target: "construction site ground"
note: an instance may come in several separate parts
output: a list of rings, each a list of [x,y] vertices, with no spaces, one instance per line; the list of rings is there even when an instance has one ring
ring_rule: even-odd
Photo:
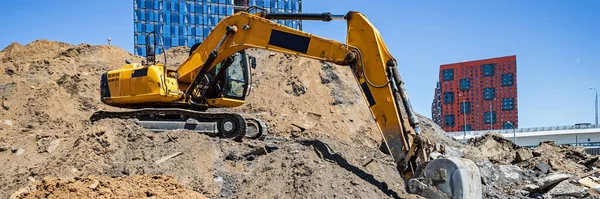
[[[269,125],[270,135],[266,140],[245,140],[241,142],[182,130],[157,133],[148,131],[128,121],[108,119],[91,125],[88,120],[92,113],[99,110],[118,110],[102,103],[99,98],[99,78],[103,72],[121,67],[127,59],[139,62],[143,59],[115,46],[79,44],[75,45],[54,41],[38,40],[25,45],[13,43],[0,52],[0,198],[76,198],[83,197],[106,198],[139,198],[144,197],[167,198],[419,198],[419,196],[408,194],[391,158],[379,149],[382,138],[348,67],[334,65],[295,56],[260,50],[250,50],[249,54],[257,57],[257,67],[253,71],[253,90],[242,107],[217,111],[231,111],[260,119]],[[436,142],[447,146],[446,156],[457,156],[472,159],[480,168],[485,198],[528,198],[595,197],[593,191],[580,183],[581,179],[597,180],[592,172],[599,164],[598,157],[587,154],[580,148],[557,146],[548,141],[533,149],[522,148],[498,135],[490,134],[470,141],[464,145],[445,135],[444,131],[425,117],[420,116],[424,133]],[[189,48],[177,47],[167,51],[168,64],[174,67],[186,60]]]

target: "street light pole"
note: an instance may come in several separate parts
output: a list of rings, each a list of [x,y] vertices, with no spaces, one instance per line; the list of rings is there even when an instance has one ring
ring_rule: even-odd
[[[513,141],[516,145],[516,129],[514,125],[509,121],[506,122],[510,125],[511,125],[511,126],[513,129]]]
[[[590,87],[590,90],[595,90],[595,122],[597,128],[598,126],[598,90],[595,88]]]

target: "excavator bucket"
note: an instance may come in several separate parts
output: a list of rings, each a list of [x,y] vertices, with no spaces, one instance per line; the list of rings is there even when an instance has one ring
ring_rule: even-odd
[[[442,198],[465,199],[482,198],[482,191],[480,171],[474,162],[468,159],[452,157],[444,158],[435,159],[429,162],[418,178],[409,179],[408,187],[410,192],[429,198],[441,199]]]

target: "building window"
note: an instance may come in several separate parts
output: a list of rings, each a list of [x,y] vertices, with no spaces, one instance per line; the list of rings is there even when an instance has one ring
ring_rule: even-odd
[[[463,90],[469,90],[470,88],[470,79],[468,78],[464,78],[466,79],[461,79],[460,82],[460,89]]]
[[[502,99],[502,109],[505,110],[510,110],[514,109],[514,99],[512,98],[506,98]]]
[[[454,97],[453,92],[444,92],[444,102],[447,103],[453,103],[454,101]]]
[[[454,115],[445,115],[444,118],[444,125],[447,126],[454,126],[455,122],[454,119]]]
[[[492,76],[494,73],[494,64],[484,64],[483,66],[482,64],[483,72],[483,76]]]
[[[496,113],[494,112],[485,112],[484,115],[484,122],[487,124],[493,123],[492,124],[496,122]]]
[[[471,102],[461,102],[460,105],[460,112],[464,114],[465,113],[470,113],[471,111]]]
[[[461,130],[464,131],[471,131],[472,129],[471,125],[461,125]]]
[[[511,73],[507,74],[503,74],[501,78],[502,84],[502,86],[509,86],[513,84],[513,74],[509,74]]]
[[[442,71],[443,75],[443,80],[446,81],[451,81],[453,80],[454,70],[455,69],[446,69]]]
[[[495,88],[485,88],[484,91],[483,95],[484,99],[489,100],[494,99],[495,97]]]

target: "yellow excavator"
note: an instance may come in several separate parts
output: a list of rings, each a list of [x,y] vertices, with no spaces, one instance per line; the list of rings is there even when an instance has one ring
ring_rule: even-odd
[[[101,77],[101,101],[111,106],[129,109],[125,111],[98,111],[91,116],[92,122],[107,118],[128,119],[150,130],[161,131],[177,129],[188,129],[203,133],[238,139],[249,138],[257,139],[267,133],[267,125],[255,118],[245,118],[235,113],[207,111],[213,108],[234,107],[243,105],[251,84],[251,70],[256,67],[256,60],[245,53],[244,49],[255,48],[296,55],[346,66],[353,72],[356,81],[379,129],[388,152],[393,158],[400,174],[406,182],[408,191],[430,198],[482,198],[482,190],[479,171],[476,165],[470,160],[452,157],[432,159],[429,154],[442,149],[420,132],[418,119],[413,111],[395,60],[389,52],[379,32],[362,13],[352,11],[344,15],[333,15],[329,13],[272,13],[257,7],[252,7],[225,18],[218,23],[204,41],[191,47],[189,58],[176,69],[167,68],[166,63],[158,64],[155,55],[156,41],[147,43],[146,63],[133,63],[129,61],[120,69],[106,72]],[[276,23],[273,19],[318,20],[326,21],[343,20],[347,21],[347,39],[345,43],[320,37]],[[147,35],[148,42],[151,35],[160,42],[161,38],[155,33]]]

